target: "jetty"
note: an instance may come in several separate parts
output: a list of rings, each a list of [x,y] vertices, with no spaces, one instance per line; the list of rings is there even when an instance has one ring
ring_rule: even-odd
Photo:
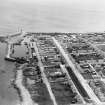
[[[14,62],[16,61],[16,59],[12,57],[12,55],[14,48],[14,44],[12,43],[7,43],[6,53],[5,60],[11,61]]]

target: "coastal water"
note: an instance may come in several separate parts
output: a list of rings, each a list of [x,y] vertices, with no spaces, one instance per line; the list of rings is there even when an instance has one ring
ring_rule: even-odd
[[[0,1],[0,36],[7,35],[9,35],[16,32],[17,31],[21,28],[22,28],[26,31],[39,32],[90,32],[101,31],[105,31],[105,4],[104,0],[61,0],[66,2],[60,2],[61,1],[59,0],[54,1],[56,2],[22,2],[20,2],[25,0],[1,0]],[[13,63],[4,61],[5,51],[5,44],[1,44],[0,42],[0,105],[16,105],[16,104],[18,101],[19,100],[15,90],[11,87],[10,86],[10,80],[14,75],[13,73],[14,65]],[[17,48],[18,49],[16,55],[21,55],[21,49]],[[39,1],[38,0],[35,0],[35,1]],[[29,0],[31,1],[33,1],[33,0]],[[42,1],[43,0],[39,0],[40,1]],[[59,2],[57,2],[55,1],[59,1]]]
[[[6,44],[4,44],[0,43],[0,105],[18,105],[16,104],[20,102],[19,101],[18,95],[16,91],[13,87],[11,87],[10,82],[11,78],[12,80],[14,76],[14,71],[13,73],[14,68],[15,68],[13,63],[5,61],[4,61],[6,46]]]
[[[18,29],[18,28],[22,28],[26,31],[43,32],[67,32],[86,32],[105,31],[105,1],[103,0],[26,0],[26,1],[30,1],[31,2],[27,2],[24,0],[0,0],[0,35],[4,35],[11,34],[19,30]],[[44,1],[42,2],[32,2],[31,1]],[[45,1],[56,1],[54,2],[44,2]],[[19,2],[14,2],[17,1]]]

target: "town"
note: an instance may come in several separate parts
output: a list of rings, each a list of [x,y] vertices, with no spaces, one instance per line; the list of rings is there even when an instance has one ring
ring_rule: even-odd
[[[14,86],[17,90],[19,94],[22,105],[105,105],[105,47],[104,49],[105,43],[105,33],[33,33],[29,32],[25,33],[24,32],[20,34],[21,35],[6,37],[5,42],[7,45],[5,60],[15,62],[16,67],[15,74],[14,82]],[[20,47],[25,48],[24,55],[24,57],[15,56],[17,46]]]

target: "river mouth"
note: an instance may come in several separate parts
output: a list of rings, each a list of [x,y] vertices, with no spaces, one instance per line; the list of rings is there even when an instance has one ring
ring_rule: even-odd
[[[19,98],[16,90],[12,87],[10,82],[11,80],[12,78],[13,80],[14,74],[13,69],[14,71],[15,67],[14,63],[8,62],[9,61],[4,61],[6,46],[6,44],[2,43],[0,43],[0,49],[3,49],[1,50],[0,51],[0,105],[18,105],[19,101]]]

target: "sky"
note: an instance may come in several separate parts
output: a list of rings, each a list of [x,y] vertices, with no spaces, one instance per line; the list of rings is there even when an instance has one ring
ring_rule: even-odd
[[[78,7],[82,9],[90,8],[91,9],[92,8],[98,10],[99,9],[100,10],[104,10],[105,8],[105,0],[0,0],[0,5],[6,5],[7,4],[8,5],[13,3],[22,4],[36,4],[37,3],[42,4],[46,4],[53,5],[51,4],[58,5],[65,5],[74,6],[74,8],[77,8]]]
[[[101,9],[105,9],[105,0],[0,0],[0,6],[4,5],[8,5],[13,3],[24,4],[37,4],[35,3],[44,4],[48,4],[52,5],[50,4],[59,5],[66,5],[64,4],[71,6],[75,6],[75,8],[78,7],[83,8],[87,8],[91,7],[89,8]]]
[[[92,4],[97,3],[95,4],[100,3],[98,4],[102,3],[101,4],[105,3],[105,0],[0,0],[2,3],[4,1],[6,3],[5,1],[11,2],[15,2],[26,3],[32,3],[41,2],[39,3],[43,2],[44,4],[44,2],[53,3],[51,2],[58,3],[79,3],[88,4]]]
[[[80,3],[97,3],[95,4],[100,3],[105,3],[105,0],[9,0],[7,1],[18,2],[22,2],[20,3],[24,2],[23,3],[29,2],[27,3],[31,2],[29,3],[42,2],[53,2],[58,3],[56,2],[60,3],[62,2],[65,3],[63,2],[68,3],[77,3],[75,2]],[[6,0],[2,0],[4,1]]]

